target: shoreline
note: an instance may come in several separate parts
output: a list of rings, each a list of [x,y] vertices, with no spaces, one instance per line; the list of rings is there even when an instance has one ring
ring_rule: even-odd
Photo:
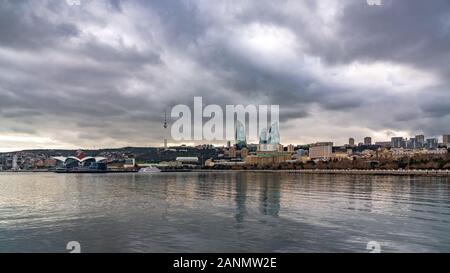
[[[213,170],[201,169],[195,170],[195,169],[188,172],[189,173],[235,173],[239,172],[252,173],[278,173],[301,174],[308,174],[341,175],[358,175],[381,176],[417,176],[440,177],[450,177],[450,170],[337,170],[319,170],[321,169],[301,170]],[[53,171],[39,170],[35,170],[31,171],[0,171],[0,173],[16,174],[27,173],[58,173]],[[111,172],[92,172],[92,174],[103,174],[101,173],[110,174],[136,173],[138,172],[121,172],[113,171]],[[186,171],[171,171],[167,172],[163,171],[160,173],[186,173]],[[59,172],[62,173],[72,173],[70,172]]]
[[[387,176],[418,176],[441,177],[450,177],[450,170],[194,170],[193,172],[203,173],[226,172],[241,172],[264,173],[279,173],[302,174],[314,174],[337,175],[354,175]]]

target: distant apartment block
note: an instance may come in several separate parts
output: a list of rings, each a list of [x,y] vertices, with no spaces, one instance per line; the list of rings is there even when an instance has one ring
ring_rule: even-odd
[[[423,135],[418,135],[415,138],[419,149],[420,148],[424,148],[425,146],[425,136]]]
[[[406,142],[404,138],[402,137],[393,137],[391,140],[391,148],[396,149],[402,148],[406,148]]]
[[[355,147],[355,139],[353,138],[349,138],[349,144],[348,145],[353,147],[354,145]]]
[[[283,163],[291,159],[291,154],[283,152],[274,152],[270,153],[264,154],[251,155],[245,158],[245,164],[249,165],[266,166],[271,166]]]
[[[423,145],[418,142],[416,138],[412,138],[406,141],[406,148],[409,149],[418,149],[423,147]]]
[[[443,135],[443,145],[447,147],[448,148],[450,148],[450,135]]]
[[[290,153],[294,153],[295,151],[295,146],[291,144],[287,146],[287,152]]]
[[[321,142],[319,143],[313,144],[309,149],[309,157],[314,160],[315,159],[327,159],[332,158],[333,154],[333,143],[331,142]]]
[[[376,142],[375,145],[378,146],[382,147],[383,148],[390,148],[391,146],[391,142],[387,141],[388,142]]]
[[[426,148],[429,149],[437,149],[439,145],[439,143],[438,139],[434,138],[431,138],[426,140]]]

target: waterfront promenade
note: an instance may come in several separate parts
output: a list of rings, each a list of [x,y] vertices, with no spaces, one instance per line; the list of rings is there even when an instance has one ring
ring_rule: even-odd
[[[267,173],[285,173],[308,174],[315,174],[338,175],[369,175],[392,176],[425,176],[446,177],[450,177],[450,170],[359,170],[351,169],[347,170],[333,169],[314,169],[292,170],[259,170],[255,169],[245,170],[220,170],[198,169],[193,169],[192,172],[218,173],[235,172]],[[47,170],[31,170],[27,171],[0,171],[0,173],[37,173],[54,172]],[[112,174],[117,173],[123,173],[121,172],[114,172],[113,170]],[[170,172],[178,172],[175,170]],[[185,171],[178,171],[181,172],[187,172]]]
[[[350,170],[328,169],[313,169],[309,170],[302,169],[304,170],[229,170],[228,172],[244,172],[265,173],[285,173],[308,174],[317,174],[340,175],[370,175],[409,176],[429,176],[450,177],[450,170]],[[195,170],[198,172],[227,172],[226,170]]]

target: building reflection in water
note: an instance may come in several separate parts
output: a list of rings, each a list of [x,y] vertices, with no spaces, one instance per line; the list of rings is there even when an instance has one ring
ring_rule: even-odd
[[[244,219],[247,214],[247,209],[246,205],[247,197],[247,175],[243,174],[238,174],[235,178],[236,195],[235,199],[236,203],[236,213],[235,218],[238,223],[242,223]]]
[[[281,195],[280,192],[280,177],[276,175],[257,176],[261,179],[255,179],[254,174],[248,173],[240,173],[235,178],[235,188],[236,194],[235,198],[236,206],[236,213],[235,217],[237,222],[239,223],[243,222],[248,214],[247,204],[248,200],[248,187],[250,186],[252,190],[259,189],[258,206],[259,212],[264,215],[278,217],[279,215],[281,205],[280,204]]]
[[[268,175],[264,176],[260,182],[260,212],[264,215],[268,215],[278,217],[280,209],[280,175]]]

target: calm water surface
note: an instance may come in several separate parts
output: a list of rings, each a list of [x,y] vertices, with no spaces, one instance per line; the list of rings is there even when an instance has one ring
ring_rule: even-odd
[[[378,241],[385,252],[450,252],[450,178],[304,175],[292,174],[221,173],[191,173],[146,175],[140,174],[100,175],[54,174],[12,174],[2,173],[0,177],[0,252],[67,252],[66,245],[68,241],[80,241],[83,252],[367,252],[366,248],[368,241]]]

